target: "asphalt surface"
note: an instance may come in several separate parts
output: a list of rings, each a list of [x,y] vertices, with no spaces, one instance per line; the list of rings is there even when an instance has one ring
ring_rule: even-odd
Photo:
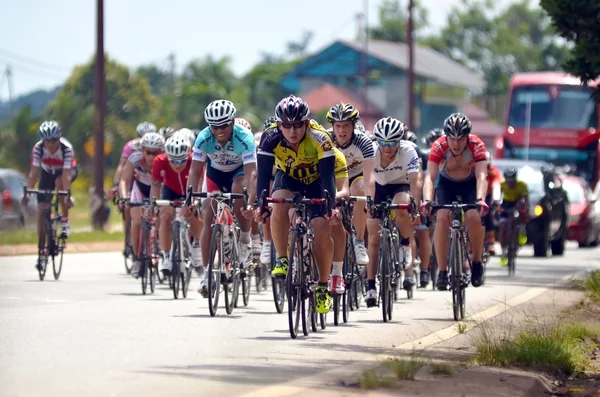
[[[450,294],[430,290],[416,290],[412,301],[408,301],[404,293],[395,305],[393,322],[382,323],[380,308],[368,309],[363,305],[359,311],[351,312],[349,323],[334,327],[331,313],[327,330],[290,340],[286,313],[276,314],[270,290],[251,294],[249,306],[235,309],[232,315],[227,315],[222,304],[216,317],[210,318],[206,300],[197,295],[198,278],[193,279],[188,299],[175,301],[166,286],[159,286],[153,295],[142,296],[139,281],[125,275],[121,256],[117,253],[79,254],[67,253],[60,281],[53,281],[50,270],[44,282],[39,281],[32,256],[0,257],[0,396],[146,396],[239,396],[250,393],[261,395],[261,388],[289,382],[385,353],[394,347],[453,325]],[[571,243],[564,257],[534,259],[530,248],[523,248],[518,259],[516,277],[508,278],[506,268],[500,268],[495,258],[489,263],[485,287],[467,289],[467,313],[474,314],[524,293],[534,287],[557,287],[571,276],[599,266],[598,249],[578,249]]]

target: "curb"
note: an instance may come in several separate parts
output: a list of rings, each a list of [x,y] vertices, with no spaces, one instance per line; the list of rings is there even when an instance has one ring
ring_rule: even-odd
[[[74,243],[67,243],[66,252],[86,253],[97,252],[102,252],[121,251],[123,247],[123,241],[113,241],[111,242]],[[37,255],[38,251],[37,245],[31,244],[23,244],[21,245],[12,245],[14,246],[4,245],[0,246],[0,256],[36,255]]]

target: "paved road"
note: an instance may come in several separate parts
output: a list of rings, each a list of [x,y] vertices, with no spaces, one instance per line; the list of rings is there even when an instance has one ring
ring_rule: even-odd
[[[146,396],[239,396],[269,386],[316,374],[385,352],[393,347],[427,335],[452,325],[451,317],[450,294],[425,290],[416,291],[414,299],[408,303],[404,297],[396,304],[393,323],[382,324],[379,308],[351,313],[351,322],[335,328],[332,324],[324,331],[294,340],[289,339],[286,314],[276,315],[270,291],[251,295],[250,307],[237,309],[228,317],[221,307],[217,317],[210,318],[206,301],[193,291],[187,300],[173,301],[171,291],[161,286],[153,296],[141,296],[140,282],[125,276],[121,258],[117,253],[71,254],[66,257],[61,281],[38,282],[32,256],[0,257],[0,396]],[[531,259],[531,249],[524,249],[518,263],[517,276],[510,280],[494,259],[488,267],[488,280],[485,287],[467,289],[468,309],[473,314],[523,293],[535,286],[552,286],[560,279],[597,266],[599,250],[579,250],[570,245],[565,258]]]

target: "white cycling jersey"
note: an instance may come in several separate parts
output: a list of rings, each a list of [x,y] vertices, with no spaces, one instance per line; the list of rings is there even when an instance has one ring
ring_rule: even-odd
[[[374,147],[370,138],[365,134],[355,129],[352,139],[347,144],[343,146],[336,143],[336,145],[345,156],[348,170],[349,178],[353,178],[363,173],[363,160],[374,158]]]
[[[134,175],[134,179],[145,185],[150,186],[152,183],[151,168],[148,172],[144,169],[145,165],[145,160],[142,152],[134,151],[127,160],[133,165]]]
[[[409,174],[416,173],[419,171],[419,157],[411,142],[404,141],[400,141],[399,146],[394,159],[385,169],[381,165],[381,155],[379,145],[375,142],[373,143],[375,154],[375,161],[374,170],[375,182],[380,185],[397,184],[409,184]]]

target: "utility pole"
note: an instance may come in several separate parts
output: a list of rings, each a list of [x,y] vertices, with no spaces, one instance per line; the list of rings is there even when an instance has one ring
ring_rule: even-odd
[[[104,127],[106,103],[105,102],[105,89],[104,34],[104,0],[96,0],[97,10],[96,20],[97,24],[96,41],[95,74],[95,81],[94,90],[96,117],[95,129],[94,133],[95,137],[95,154],[93,160],[93,176],[95,193],[102,204],[104,204],[104,168],[105,164],[104,155]]]
[[[363,99],[365,106],[364,110],[365,115],[369,114],[369,107],[368,109],[369,102],[368,98],[369,86],[369,68],[368,64],[369,52],[369,31],[368,24],[369,26],[368,17],[368,0],[364,0],[363,3],[364,41],[363,71],[363,81],[364,85],[363,90]]]
[[[178,99],[179,95],[176,84],[176,64],[175,53],[171,53],[168,57],[170,74],[170,80],[171,90],[173,97],[173,105],[174,119],[176,123],[178,119]]]
[[[415,81],[414,66],[414,51],[413,32],[414,28],[413,23],[413,14],[414,0],[408,0],[408,16],[407,33],[408,59],[409,57],[408,78],[408,126],[410,130],[414,130],[415,127],[414,122],[415,99],[414,94],[414,85]]]
[[[14,112],[13,91],[12,69],[10,65],[7,65],[6,68],[5,72],[7,80],[8,90],[8,94],[10,106],[10,114],[12,118]]]

